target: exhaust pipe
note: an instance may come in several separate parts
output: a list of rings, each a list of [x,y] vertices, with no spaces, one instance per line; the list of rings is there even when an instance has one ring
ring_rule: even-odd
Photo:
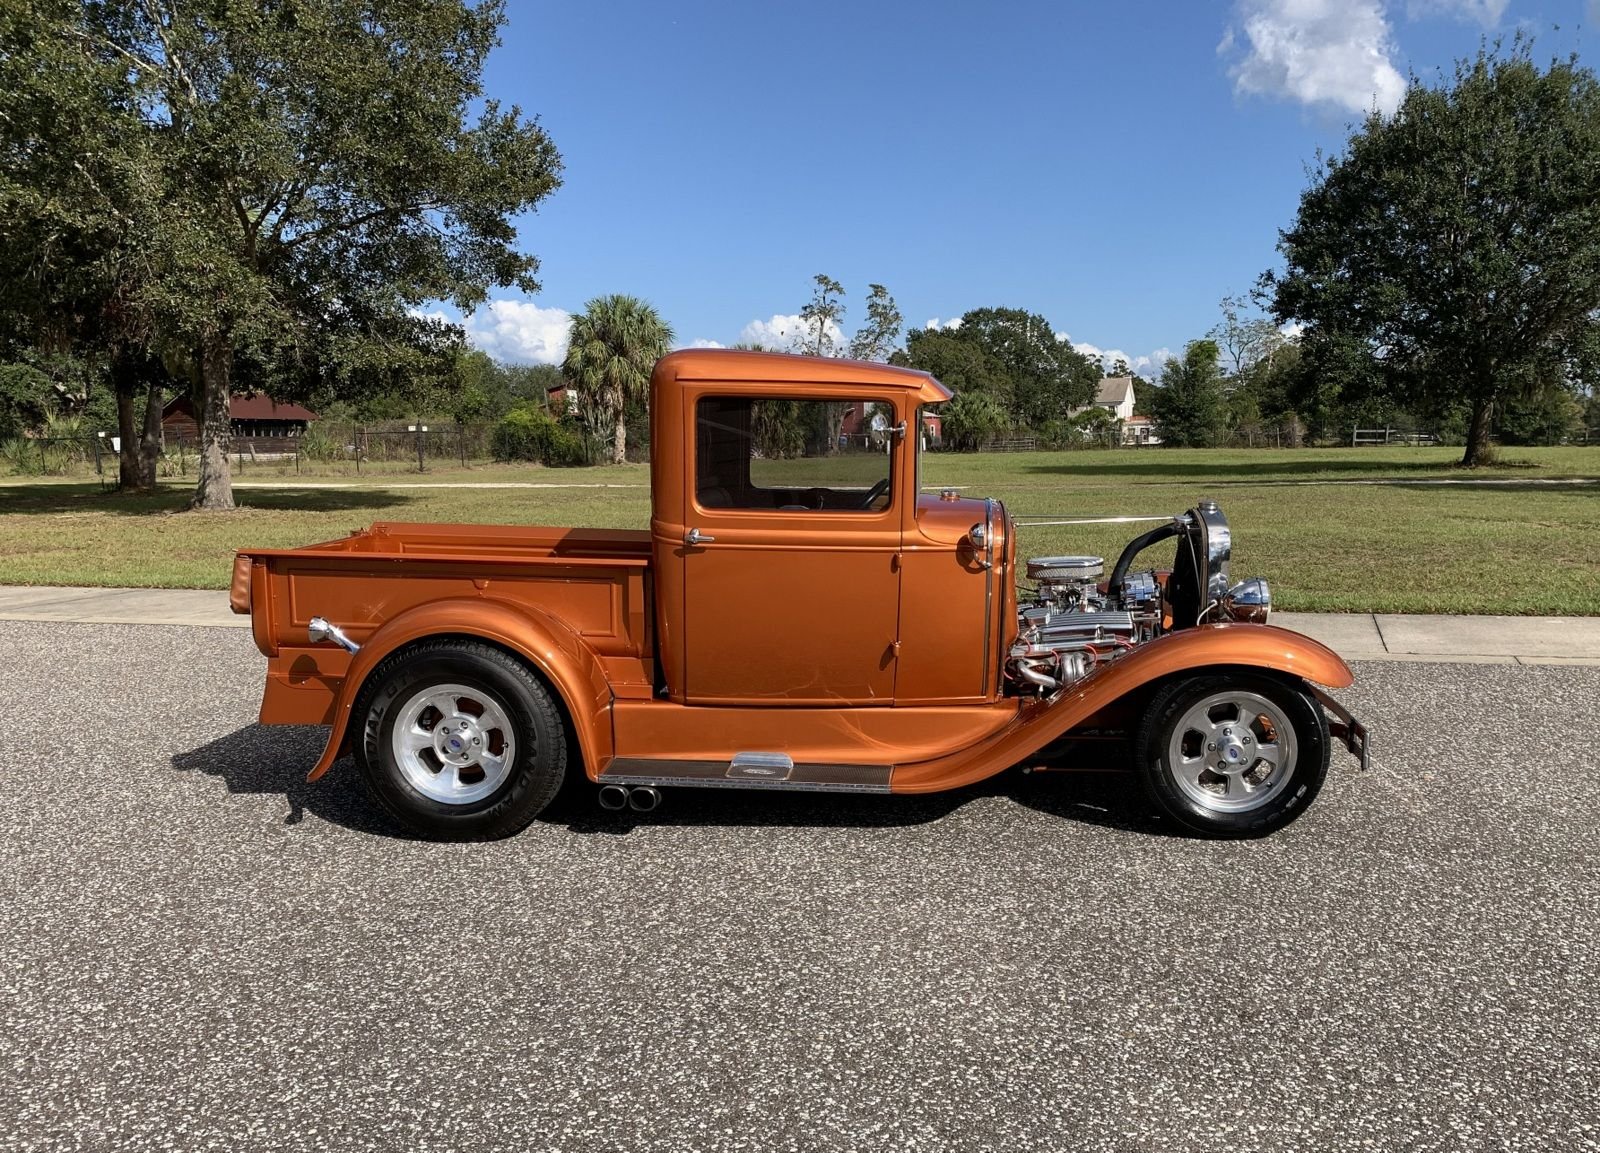
[[[600,787],[598,794],[598,802],[601,808],[610,811],[620,811],[627,806],[629,799],[629,792],[626,787],[615,784],[608,784]]]
[[[628,804],[636,812],[650,812],[656,809],[661,801],[661,793],[655,788],[648,785],[631,789],[628,793]]]

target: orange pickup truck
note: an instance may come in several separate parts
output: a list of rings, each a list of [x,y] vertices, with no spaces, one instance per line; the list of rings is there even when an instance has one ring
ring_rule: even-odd
[[[1353,680],[1341,658],[1311,638],[1264,624],[1271,602],[1265,581],[1231,583],[1229,526],[1214,502],[1153,522],[1106,571],[1100,557],[1016,558],[1018,524],[997,500],[921,491],[923,409],[952,395],[931,375],[883,365],[762,353],[688,350],[661,359],[650,382],[652,514],[648,531],[381,523],[340,540],[293,550],[243,550],[235,561],[231,597],[268,661],[262,723],[331,726],[313,781],[349,750],[379,803],[421,836],[458,839],[509,836],[550,803],[569,773],[585,773],[607,808],[653,809],[667,786],[913,794],[959,788],[1019,765],[1046,769],[1065,739],[1124,735],[1134,773],[1157,808],[1191,832],[1215,836],[1261,836],[1291,822],[1320,791],[1335,738],[1366,761],[1366,731],[1326,693]],[[1136,555],[1163,541],[1177,542],[1168,568],[1134,570]],[[829,442],[830,407],[868,431]]]

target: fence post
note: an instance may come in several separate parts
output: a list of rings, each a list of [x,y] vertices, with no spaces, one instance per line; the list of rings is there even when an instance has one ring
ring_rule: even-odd
[[[467,467],[466,425],[462,424],[458,424],[458,441],[460,452],[461,465],[464,470]]]
[[[424,452],[424,442],[426,430],[426,425],[419,424],[415,426],[417,434],[417,439],[416,444],[418,468],[419,473],[425,471]]]
[[[355,459],[355,469],[358,476],[360,471],[363,443],[360,426],[354,426],[353,431],[353,440]]]

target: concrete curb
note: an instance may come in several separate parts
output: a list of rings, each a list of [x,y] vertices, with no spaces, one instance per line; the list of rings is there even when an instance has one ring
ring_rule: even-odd
[[[1348,660],[1540,665],[1600,665],[1600,618],[1276,613],[1272,622],[1320,640]],[[123,624],[247,628],[250,618],[230,613],[226,592],[207,590],[125,589],[0,586],[0,620],[92,624]]]

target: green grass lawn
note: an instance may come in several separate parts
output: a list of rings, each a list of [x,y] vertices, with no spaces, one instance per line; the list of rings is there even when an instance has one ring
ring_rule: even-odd
[[[924,487],[960,486],[965,494],[997,496],[1018,515],[1166,514],[1181,511],[1205,494],[1219,499],[1234,528],[1236,576],[1267,576],[1279,607],[1292,610],[1600,615],[1600,483],[1600,448],[1505,450],[1501,467],[1466,472],[1454,467],[1458,449],[1391,448],[1295,450],[1146,450],[982,455],[932,454],[925,458]],[[222,588],[229,577],[232,550],[246,546],[286,547],[334,537],[378,519],[643,527],[649,516],[648,468],[640,466],[561,470],[498,466],[362,477],[359,488],[240,489],[241,511],[229,514],[182,513],[189,489],[177,485],[147,499],[121,497],[84,482],[0,480],[0,583]],[[1093,552],[1112,559],[1137,526],[1024,529],[1021,553]],[[529,489],[460,489],[381,487],[458,482],[596,486]],[[247,468],[244,482],[295,483],[292,469]],[[308,478],[308,484],[358,483],[349,476]],[[1170,545],[1150,553],[1150,564],[1170,557]]]

